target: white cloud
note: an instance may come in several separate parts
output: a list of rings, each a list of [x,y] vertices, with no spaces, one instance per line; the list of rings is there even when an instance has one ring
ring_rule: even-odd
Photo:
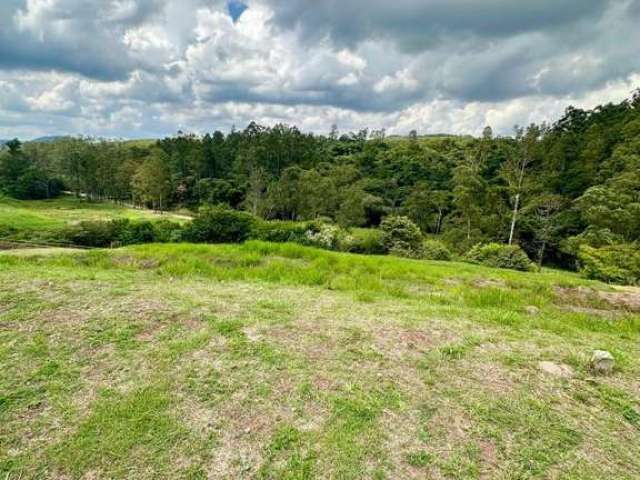
[[[323,133],[335,122],[342,129],[385,128],[391,133],[422,132],[478,133],[488,123],[499,133],[509,133],[513,125],[555,120],[569,103],[588,108],[609,100],[620,101],[640,84],[640,58],[634,53],[640,38],[638,0],[570,0],[565,6],[546,0],[525,7],[518,1],[489,0],[481,13],[471,0],[401,0],[392,8],[386,0],[372,0],[365,10],[357,0],[284,2],[253,0],[235,24],[230,17],[225,0],[3,0],[0,10],[0,136],[73,133],[116,136],[166,135],[180,129],[200,131],[241,127],[253,120],[265,123],[285,122]],[[502,20],[488,14],[497,9],[504,13]]]

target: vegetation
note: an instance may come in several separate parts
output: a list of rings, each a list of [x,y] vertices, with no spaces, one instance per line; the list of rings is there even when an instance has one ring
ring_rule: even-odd
[[[640,284],[640,248],[636,245],[624,246],[626,245],[618,245],[616,246],[608,246],[600,248],[594,248],[587,246],[581,246],[579,254],[583,273],[589,278],[601,280],[608,282],[635,285]]]
[[[581,279],[576,274],[545,269],[536,275],[475,265],[336,253],[297,245],[249,241],[242,245],[151,245],[60,254],[42,252],[0,253],[0,477],[5,478],[359,478],[502,478],[631,479],[640,476],[640,400],[636,386],[640,373],[640,318],[632,292]],[[593,376],[587,366],[593,349],[606,349],[615,356],[616,366],[612,376]],[[548,364],[562,367],[562,375],[549,373]]]
[[[268,220],[309,222],[324,218],[346,229],[378,227],[386,216],[406,216],[424,232],[444,242],[456,254],[463,255],[478,243],[518,244],[535,262],[574,269],[580,266],[578,255],[581,246],[631,245],[640,237],[640,93],[631,98],[618,104],[606,104],[588,111],[570,107],[555,124],[518,127],[512,137],[495,137],[488,127],[481,138],[461,137],[419,137],[415,132],[407,138],[387,138],[383,131],[338,134],[335,128],[329,136],[306,134],[286,125],[265,127],[252,123],[244,130],[198,136],[182,133],[154,142],[120,142],[78,138],[62,138],[49,143],[10,143],[8,149],[0,154],[0,187],[9,195],[20,198],[56,196],[61,187],[91,199],[105,199],[149,207],[157,210],[225,206]],[[356,240],[352,250],[375,250],[373,243],[365,248]]]
[[[521,248],[515,245],[504,245],[491,243],[489,244],[479,244],[473,247],[466,255],[466,259],[471,262],[497,268],[502,268],[526,271],[534,270],[534,266],[525,253]]]

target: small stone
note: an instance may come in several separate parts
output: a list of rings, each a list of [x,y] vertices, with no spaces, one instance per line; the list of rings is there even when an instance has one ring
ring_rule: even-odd
[[[530,315],[536,315],[539,313],[540,309],[538,307],[531,305],[526,307],[525,306],[525,311]]]
[[[562,378],[571,378],[573,375],[573,370],[567,365],[562,364],[558,364],[554,362],[548,361],[542,361],[538,363],[540,370],[548,374]]]
[[[590,363],[590,368],[594,373],[599,374],[610,374],[613,370],[615,361],[613,357],[610,352],[601,350],[595,350],[591,358]]]

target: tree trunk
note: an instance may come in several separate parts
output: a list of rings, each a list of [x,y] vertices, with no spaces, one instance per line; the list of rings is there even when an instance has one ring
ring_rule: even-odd
[[[468,217],[467,222],[467,240],[470,240],[471,224],[471,219],[472,218]]]
[[[544,255],[545,250],[546,246],[546,242],[547,241],[543,240],[541,247],[539,251],[538,260],[538,265],[540,269],[542,266]]]
[[[508,243],[510,246],[513,242],[514,235],[518,212],[519,206],[520,197],[520,193],[518,193],[515,198],[514,207],[512,215],[512,218],[509,239]]]

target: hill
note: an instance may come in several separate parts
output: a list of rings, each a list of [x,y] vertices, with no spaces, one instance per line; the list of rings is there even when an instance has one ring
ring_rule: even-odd
[[[32,240],[60,240],[54,237],[50,238],[49,232],[66,226],[74,225],[81,221],[111,220],[120,219],[140,220],[163,219],[178,221],[183,221],[189,217],[173,213],[160,213],[144,209],[138,209],[109,202],[90,202],[86,200],[69,195],[54,199],[36,201],[32,200],[26,201],[0,197],[0,239],[12,238]]]
[[[251,242],[244,245],[150,245],[114,250],[26,255],[0,254],[0,439],[0,471],[10,478],[68,477],[137,478],[565,478],[569,479],[634,478],[640,475],[640,410],[638,391],[640,372],[640,318],[637,309],[638,290],[616,289],[550,269],[538,274],[501,271],[465,264],[429,262],[334,253],[294,245]],[[594,376],[586,366],[593,349],[608,349],[617,359],[611,376]]]

